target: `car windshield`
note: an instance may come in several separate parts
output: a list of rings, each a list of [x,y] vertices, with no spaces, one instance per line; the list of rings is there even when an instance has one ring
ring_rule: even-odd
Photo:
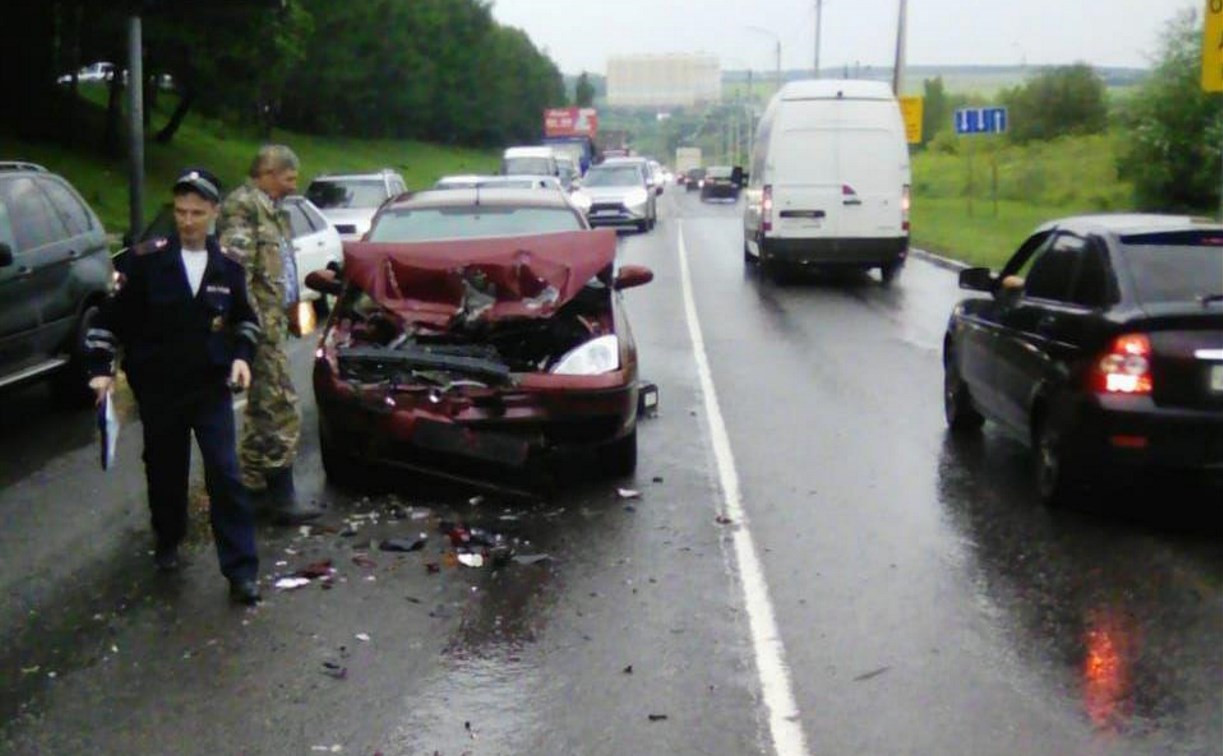
[[[545,157],[513,157],[504,159],[504,174],[509,175],[549,175],[553,174],[552,161]]]
[[[329,179],[324,181],[318,180],[311,182],[306,193],[307,198],[321,209],[377,207],[387,198],[384,182],[380,179],[344,180]]]
[[[1213,295],[1223,294],[1223,231],[1193,231],[1187,232],[1123,236],[1121,251],[1132,278],[1138,299],[1145,304],[1183,302],[1190,302]]]
[[[369,235],[369,242],[409,242],[431,240],[509,236],[582,230],[582,226],[576,214],[570,209],[561,207],[522,207],[485,205],[477,207],[473,206],[430,208],[402,208],[385,212],[379,217]]]
[[[628,166],[596,167],[590,170],[584,180],[584,185],[588,187],[629,187],[642,185],[643,183],[639,170],[634,166]]]
[[[732,169],[729,167],[716,166],[708,169],[707,178],[726,179],[732,178]]]

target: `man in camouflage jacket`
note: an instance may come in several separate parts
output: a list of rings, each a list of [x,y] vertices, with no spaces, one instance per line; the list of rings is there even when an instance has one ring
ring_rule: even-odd
[[[248,181],[224,200],[217,226],[221,244],[237,253],[245,266],[248,290],[262,327],[252,366],[252,380],[239,447],[243,484],[253,494],[267,499],[278,523],[295,524],[317,518],[322,513],[297,501],[293,479],[293,465],[300,436],[298,401],[289,370],[286,348],[289,331],[289,311],[298,301],[298,277],[291,242],[292,236],[288,218],[279,201],[296,191],[299,163],[295,154],[285,145],[262,146],[252,164]]]

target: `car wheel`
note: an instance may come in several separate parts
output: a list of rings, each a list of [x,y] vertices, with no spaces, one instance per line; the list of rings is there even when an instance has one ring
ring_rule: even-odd
[[[320,424],[319,430],[320,450],[324,472],[329,482],[341,488],[357,489],[361,482],[366,479],[362,465],[336,448]]]
[[[606,446],[601,457],[603,467],[607,474],[614,477],[620,477],[630,475],[636,470],[638,456],[637,431],[635,427],[632,431],[624,437]]]
[[[945,360],[944,381],[944,405],[946,421],[949,429],[955,434],[965,434],[981,429],[985,418],[977,411],[972,402],[967,385],[958,371],[953,355],[949,354]]]
[[[884,286],[888,286],[892,284],[898,276],[903,266],[902,262],[898,260],[882,265],[880,268],[881,281]]]
[[[639,233],[646,233],[649,229],[649,220],[643,220],[636,223],[636,228]]]
[[[87,366],[87,351],[85,345],[87,332],[93,325],[100,311],[98,306],[90,305],[85,308],[73,333],[73,340],[69,348],[69,362],[54,379],[53,390],[57,400],[66,407],[81,408],[93,405],[96,400],[96,394],[88,387],[89,377]]]
[[[1067,503],[1070,494],[1080,481],[1068,463],[1065,446],[1061,433],[1054,422],[1047,419],[1039,419],[1036,429],[1035,458],[1035,472],[1037,492],[1043,505],[1055,508],[1063,506]]]

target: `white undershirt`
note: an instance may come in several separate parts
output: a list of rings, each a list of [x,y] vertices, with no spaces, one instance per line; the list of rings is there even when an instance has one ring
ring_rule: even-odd
[[[205,273],[207,262],[207,248],[191,249],[182,247],[182,261],[193,296],[198,294]]]

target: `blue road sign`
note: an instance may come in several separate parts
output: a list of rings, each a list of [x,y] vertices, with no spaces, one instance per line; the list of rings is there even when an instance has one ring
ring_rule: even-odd
[[[988,108],[972,108],[956,109],[954,118],[956,134],[982,134],[1003,133],[1007,131],[1008,123],[1008,113],[1006,107],[990,107]]]

